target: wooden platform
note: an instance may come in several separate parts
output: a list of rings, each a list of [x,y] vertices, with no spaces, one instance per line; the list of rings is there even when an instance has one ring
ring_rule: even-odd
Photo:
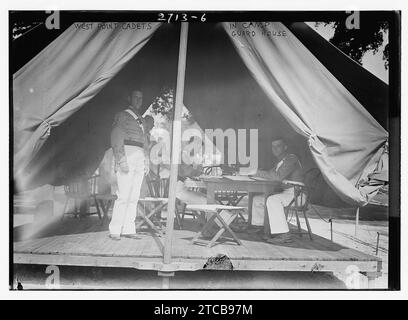
[[[347,273],[347,268],[352,265],[357,266],[362,273],[366,273],[370,277],[375,277],[381,270],[381,259],[344,247],[324,238],[316,236],[312,242],[307,236],[294,235],[294,242],[287,245],[272,245],[261,241],[258,236],[239,233],[239,237],[244,245],[239,246],[235,243],[225,238],[222,243],[218,244],[211,248],[198,244],[189,244],[197,228],[196,223],[191,220],[186,223],[185,230],[175,230],[172,251],[172,265],[164,265],[162,255],[162,243],[164,239],[154,236],[148,231],[140,232],[140,239],[123,239],[119,241],[114,241],[108,238],[108,223],[103,223],[96,217],[88,217],[83,219],[67,218],[50,225],[32,239],[14,242],[14,263],[21,264],[30,264],[123,267],[129,267],[145,270],[170,271],[192,271],[202,269],[208,259],[221,254],[227,255],[231,260],[234,270],[285,271],[321,271]]]

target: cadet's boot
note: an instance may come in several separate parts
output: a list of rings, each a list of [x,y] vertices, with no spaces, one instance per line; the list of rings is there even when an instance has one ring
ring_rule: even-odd
[[[121,239],[120,235],[115,234],[111,234],[109,235],[110,239],[117,241],[121,240]]]
[[[122,237],[133,239],[140,239],[140,238],[136,233],[134,234],[122,234]]]

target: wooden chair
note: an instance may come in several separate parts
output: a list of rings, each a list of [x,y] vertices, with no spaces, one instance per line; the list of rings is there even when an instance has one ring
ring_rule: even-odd
[[[241,245],[241,242],[234,232],[230,227],[230,224],[233,223],[238,216],[240,212],[245,209],[242,207],[237,207],[214,204],[207,205],[187,205],[186,208],[187,209],[197,213],[202,220],[206,220],[205,219],[206,212],[212,215],[206,222],[203,227],[194,237],[191,241],[192,244],[198,242],[200,238],[210,227],[214,225],[220,229],[217,232],[207,244],[207,247],[212,247],[219,238],[226,232],[227,232],[231,235],[233,240],[239,245]],[[231,213],[226,222],[220,214],[224,210]],[[218,221],[221,225],[221,227],[215,222]]]
[[[101,193],[98,192],[98,181],[99,175],[94,175],[88,179],[85,179],[74,181],[69,184],[64,186],[64,189],[66,197],[62,218],[67,214],[72,214],[75,218],[97,214],[100,220],[107,218],[108,211],[113,204],[117,197],[116,195]],[[74,201],[74,208],[72,212],[67,212],[68,205],[70,201]],[[96,210],[94,213],[89,211],[92,204],[95,206]]]
[[[285,211],[287,216],[291,213],[295,214],[298,229],[298,233],[301,237],[303,233],[301,226],[299,217],[299,213],[303,214],[307,228],[307,231],[311,240],[313,241],[312,232],[307,215],[307,212],[309,204],[309,200],[308,191],[305,184],[301,182],[291,181],[283,181],[283,183],[293,188],[294,190],[294,197],[288,206],[285,207]]]
[[[291,212],[295,214],[298,229],[298,233],[302,236],[303,232],[301,231],[301,227],[299,217],[299,213],[303,214],[310,239],[313,240],[312,232],[310,224],[308,218],[307,213],[309,206],[313,200],[315,195],[315,191],[317,190],[318,182],[321,177],[321,173],[319,169],[315,168],[311,168],[303,174],[303,179],[304,183],[299,182],[287,181],[283,182],[289,185],[294,188],[294,198],[290,204],[284,209],[287,215]]]
[[[198,219],[197,218],[197,214],[188,209],[187,208],[187,204],[179,199],[176,199],[176,222],[180,230],[181,229],[183,228],[183,224],[186,216],[190,216],[194,220]],[[188,178],[190,179],[184,181],[184,186],[189,190],[193,192],[200,193],[206,188],[206,186],[202,181],[196,180],[192,180],[192,178]]]
[[[187,210],[187,204],[179,199],[176,198],[175,217],[176,221],[175,219],[177,225],[180,230],[183,229],[183,224],[185,216],[192,216],[194,220],[197,217],[191,211]]]
[[[159,175],[154,174],[153,172],[149,172],[149,173],[146,177],[146,182],[149,191],[150,197],[139,198],[138,206],[141,210],[138,211],[142,219],[136,225],[136,229],[139,229],[145,225],[160,235],[164,234],[162,230],[161,215],[162,210],[166,208],[168,203],[168,179],[161,179]]]
[[[75,181],[63,186],[64,188],[66,198],[63,211],[62,219],[68,214],[72,215],[76,218],[80,217],[80,215],[90,215],[85,211],[88,211],[88,201],[93,199],[89,188],[89,184],[87,180],[80,181]],[[73,210],[68,212],[67,210],[70,202],[73,202]],[[96,213],[101,219],[100,213],[96,212]]]
[[[136,224],[136,228],[140,228],[145,225],[162,236],[164,233],[162,229],[164,223],[161,217],[161,212],[166,208],[168,204],[169,182],[169,178],[161,178],[159,173],[160,171],[160,167],[158,167],[157,173],[151,172],[146,176],[146,183],[149,191],[150,197],[141,198],[138,205],[141,210],[139,211],[142,221]],[[176,223],[181,230],[182,227],[182,214],[184,217],[185,204],[180,201],[181,200],[176,199],[176,206],[175,215]],[[151,207],[148,209],[145,207]]]
[[[239,203],[247,194],[246,192],[230,191],[217,191],[215,194],[215,200],[221,204],[223,205],[230,206],[237,206]],[[240,210],[239,215],[239,217],[245,224],[247,221]]]
[[[138,208],[142,210],[138,211],[142,220],[136,223],[136,229],[139,229],[146,225],[151,229],[160,235],[164,234],[162,230],[161,231],[162,225],[160,220],[161,219],[157,217],[167,205],[167,199],[156,198],[150,197],[144,197],[146,198],[139,199]]]
[[[91,194],[98,212],[103,214],[103,220],[108,220],[108,214],[109,210],[113,207],[113,205],[117,198],[117,195],[111,194],[110,183],[108,190],[100,190],[99,185],[100,175],[93,175],[90,180],[91,188]]]
[[[160,166],[158,166],[158,171],[159,172],[155,173],[151,171],[146,177],[146,181],[149,191],[150,195],[153,197],[161,197],[165,198],[168,197],[169,185],[169,178],[161,178],[159,173],[160,169]]]

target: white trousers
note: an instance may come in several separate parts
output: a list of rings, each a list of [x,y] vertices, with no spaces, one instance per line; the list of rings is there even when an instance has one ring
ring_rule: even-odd
[[[284,207],[290,204],[294,197],[294,192],[293,188],[288,188],[281,193],[272,195],[268,197],[266,202],[271,234],[284,233],[289,232],[289,230],[284,210]],[[255,225],[260,226],[264,225],[264,213],[265,211],[264,196],[256,196],[253,198],[252,217],[252,224]]]
[[[139,147],[126,145],[125,149],[129,171],[128,173],[123,173],[119,170],[116,172],[118,188],[117,193],[117,199],[115,202],[113,209],[112,218],[109,227],[110,234],[118,235],[123,234],[132,234],[136,233],[135,225],[135,221],[137,213],[137,206],[140,195],[141,188],[144,176],[144,169],[145,165],[144,158],[144,150]]]

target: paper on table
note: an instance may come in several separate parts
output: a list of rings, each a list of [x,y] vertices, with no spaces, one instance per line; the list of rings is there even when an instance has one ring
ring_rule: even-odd
[[[270,180],[261,177],[251,176],[252,179],[258,181],[268,181]]]
[[[202,179],[219,179],[223,177],[221,176],[217,176],[205,175],[201,175],[197,178]]]
[[[239,174],[242,176],[254,175],[256,173],[257,169],[253,168],[245,167],[241,167],[239,170]]]
[[[254,180],[247,176],[231,176],[227,175],[229,176],[224,176],[224,178],[227,178],[231,180],[238,181],[254,181]]]

